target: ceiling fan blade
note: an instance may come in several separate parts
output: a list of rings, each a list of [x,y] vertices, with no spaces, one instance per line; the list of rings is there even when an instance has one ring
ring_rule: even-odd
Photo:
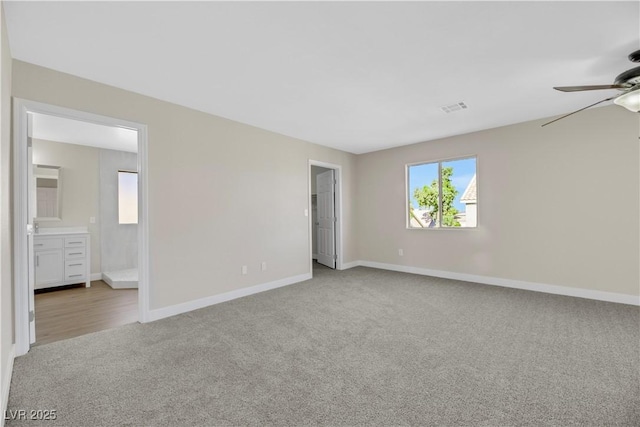
[[[599,104],[608,101],[612,100],[616,98],[621,95],[615,95],[617,96],[610,97],[594,103],[580,109],[567,114],[553,120],[542,125],[541,126],[543,127],[550,124],[582,111]]]
[[[627,89],[628,86],[617,84],[611,85],[600,85],[578,86],[574,86],[554,87],[554,89],[559,91],[566,92],[587,91],[592,90],[615,89]]]

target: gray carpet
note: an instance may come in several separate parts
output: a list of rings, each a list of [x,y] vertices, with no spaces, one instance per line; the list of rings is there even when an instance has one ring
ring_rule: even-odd
[[[16,359],[8,409],[56,409],[57,421],[7,421],[7,425],[86,426],[109,425],[405,425],[640,425],[640,311],[638,307],[530,292],[358,267],[341,272],[316,267],[315,279],[144,325],[136,324],[33,348],[29,354]]]

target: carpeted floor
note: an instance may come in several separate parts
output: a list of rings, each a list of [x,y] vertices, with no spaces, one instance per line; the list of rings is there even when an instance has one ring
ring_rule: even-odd
[[[156,426],[233,425],[538,425],[640,425],[640,308],[631,306],[544,294],[358,267],[341,272],[316,267],[312,280],[144,325],[135,324],[33,348],[28,355],[16,358],[9,403],[9,410],[56,410],[56,421],[7,421],[7,425],[87,426],[108,425]]]

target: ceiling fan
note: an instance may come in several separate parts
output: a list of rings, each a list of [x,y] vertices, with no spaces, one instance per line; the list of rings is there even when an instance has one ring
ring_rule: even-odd
[[[616,89],[622,91],[622,94],[617,94],[560,117],[541,125],[545,126],[552,123],[601,103],[612,100],[616,104],[624,107],[633,112],[640,112],[640,65],[622,73],[616,77],[614,83],[609,85],[572,86],[554,87],[554,89],[564,92],[572,92],[596,90],[611,89]],[[631,53],[628,57],[630,61],[640,63],[640,49]]]

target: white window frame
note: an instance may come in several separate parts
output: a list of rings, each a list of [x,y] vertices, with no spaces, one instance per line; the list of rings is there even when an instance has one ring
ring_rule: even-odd
[[[479,220],[478,212],[476,210],[476,226],[470,227],[444,227],[440,226],[436,227],[412,227],[410,223],[410,203],[411,201],[409,192],[410,190],[410,184],[409,180],[410,176],[409,171],[411,167],[428,164],[438,164],[438,188],[439,196],[442,192],[442,181],[441,179],[442,163],[460,160],[464,160],[474,158],[476,165],[475,171],[476,175],[476,181],[478,178],[479,162],[477,153],[459,156],[409,163],[405,165],[405,190],[404,194],[405,214],[405,227],[409,230],[474,230],[479,228],[480,221]],[[439,210],[438,215],[439,221],[441,221],[442,215],[442,203],[439,203]],[[479,199],[478,193],[479,193],[477,186],[476,188],[476,198]],[[440,201],[443,198],[440,196]]]

